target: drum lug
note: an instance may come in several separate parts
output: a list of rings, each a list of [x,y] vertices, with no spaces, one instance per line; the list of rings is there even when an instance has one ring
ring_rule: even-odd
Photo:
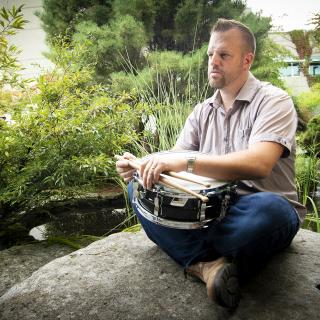
[[[156,197],[154,199],[154,214],[155,216],[159,216],[160,205],[162,205],[162,203],[160,203],[160,199],[159,194],[161,193],[161,189],[159,186],[156,190]]]
[[[158,195],[157,195],[154,200],[154,215],[157,216],[159,215],[159,199]]]
[[[133,184],[133,199],[136,199],[137,198],[139,193],[138,188],[138,182],[135,180],[134,179],[132,186]]]
[[[221,212],[219,217],[219,221],[220,221],[226,216],[227,210],[229,206],[230,200],[230,195],[228,194],[226,194],[223,199],[221,205]]]
[[[206,209],[206,203],[205,203],[201,201],[200,213],[200,217],[199,221],[202,222],[206,219],[205,213]]]
[[[139,192],[139,197],[140,199],[144,199],[146,196],[146,191],[143,190],[142,192],[141,190],[137,192]]]

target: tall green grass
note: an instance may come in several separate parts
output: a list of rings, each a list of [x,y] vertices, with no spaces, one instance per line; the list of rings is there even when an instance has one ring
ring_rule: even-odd
[[[317,156],[319,146],[315,144],[313,146],[309,147],[307,151],[300,150],[297,155],[296,162],[296,183],[299,196],[301,203],[307,207],[307,213],[304,225],[304,227],[320,233],[320,224],[319,209],[316,202],[320,200],[315,198],[320,196],[317,193],[317,186],[319,186],[320,180],[320,176],[319,172],[320,168],[320,162]]]

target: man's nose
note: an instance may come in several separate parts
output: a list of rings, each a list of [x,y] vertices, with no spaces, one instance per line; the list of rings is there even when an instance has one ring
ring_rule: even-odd
[[[220,61],[219,55],[217,53],[213,53],[209,59],[210,59],[210,64],[213,65],[219,65]]]

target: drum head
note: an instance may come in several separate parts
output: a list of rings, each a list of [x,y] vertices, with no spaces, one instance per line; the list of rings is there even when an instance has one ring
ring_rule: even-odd
[[[185,172],[186,171],[182,171],[178,173],[187,178],[190,178],[197,181],[198,182],[206,185],[209,184],[209,186],[205,186],[200,184],[184,180],[176,178],[170,176],[166,177],[166,178],[178,183],[183,186],[193,191],[199,191],[209,189],[214,189],[229,184],[226,182],[220,181],[210,178],[197,175]],[[166,186],[162,186],[164,190],[172,191],[172,188]]]

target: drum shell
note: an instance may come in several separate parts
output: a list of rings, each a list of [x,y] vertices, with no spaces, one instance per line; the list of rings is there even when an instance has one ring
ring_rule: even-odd
[[[226,211],[228,208],[224,208],[226,197],[230,205],[230,201],[234,201],[235,193],[232,186],[228,185],[223,185],[220,187],[212,189],[207,189],[202,193],[209,198],[208,202],[204,203],[199,199],[195,197],[182,194],[172,194],[169,192],[158,189],[150,190],[145,190],[139,183],[137,187],[138,192],[137,203],[150,213],[160,218],[173,221],[182,222],[199,222],[203,220],[209,221],[214,220],[220,220],[222,211]]]

